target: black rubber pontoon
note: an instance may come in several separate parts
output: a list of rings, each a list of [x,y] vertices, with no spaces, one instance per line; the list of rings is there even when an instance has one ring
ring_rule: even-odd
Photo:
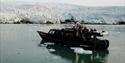
[[[102,33],[99,33],[91,31],[86,31],[82,30],[82,33],[78,33],[81,34],[77,36],[76,34],[76,30],[72,28],[66,28],[64,29],[49,29],[51,30],[47,33],[41,31],[37,31],[41,37],[43,42],[48,42],[56,44],[59,44],[64,46],[73,47],[80,47],[92,49],[107,49],[109,46],[109,41],[104,39],[104,40],[99,39],[96,37],[100,37],[104,36],[100,34]]]

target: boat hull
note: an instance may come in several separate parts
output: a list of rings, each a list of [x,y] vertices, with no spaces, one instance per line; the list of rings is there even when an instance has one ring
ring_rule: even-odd
[[[75,36],[70,37],[72,36],[58,36],[60,35],[57,36],[52,34],[44,33],[46,32],[37,31],[40,36],[41,37],[43,42],[45,43],[48,42],[57,44],[64,45],[71,47],[81,47],[85,48],[86,46],[86,48],[95,49],[93,48],[100,49],[107,49],[109,46],[109,41],[107,40],[91,39],[93,38],[90,39],[89,37],[86,41],[84,38],[85,37],[79,36],[81,37],[77,36],[73,37]]]

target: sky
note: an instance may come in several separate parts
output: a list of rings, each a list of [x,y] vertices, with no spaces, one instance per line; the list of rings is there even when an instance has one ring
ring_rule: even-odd
[[[9,2],[13,3],[11,2],[15,3],[20,2],[33,3],[65,3],[78,5],[87,6],[125,6],[125,0],[0,0],[0,2],[11,3]]]

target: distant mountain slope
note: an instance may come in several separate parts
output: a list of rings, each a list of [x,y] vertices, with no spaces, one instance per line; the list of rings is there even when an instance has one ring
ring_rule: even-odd
[[[111,23],[115,23],[120,20],[124,20],[125,22],[125,8],[124,6],[120,6],[106,7],[91,7],[81,6],[69,4],[49,3],[40,3],[42,4],[38,3],[40,4],[13,4],[11,5],[1,4],[0,14],[1,18],[0,16],[0,22],[9,22],[7,21],[11,22],[20,20],[24,18],[28,18],[31,20],[29,21],[40,23],[38,22],[43,22],[50,21],[56,23],[54,22],[64,21],[66,19],[71,19],[72,16],[75,20],[83,21],[84,20],[86,22],[102,22]]]

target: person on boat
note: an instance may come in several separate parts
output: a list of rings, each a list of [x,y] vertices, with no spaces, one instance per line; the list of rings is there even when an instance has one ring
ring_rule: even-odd
[[[76,36],[79,36],[81,32],[82,26],[79,21],[76,21],[75,24],[74,28],[76,31]]]
[[[86,32],[84,33],[89,32],[89,29],[86,28],[88,27],[84,27],[82,31],[82,32]]]

